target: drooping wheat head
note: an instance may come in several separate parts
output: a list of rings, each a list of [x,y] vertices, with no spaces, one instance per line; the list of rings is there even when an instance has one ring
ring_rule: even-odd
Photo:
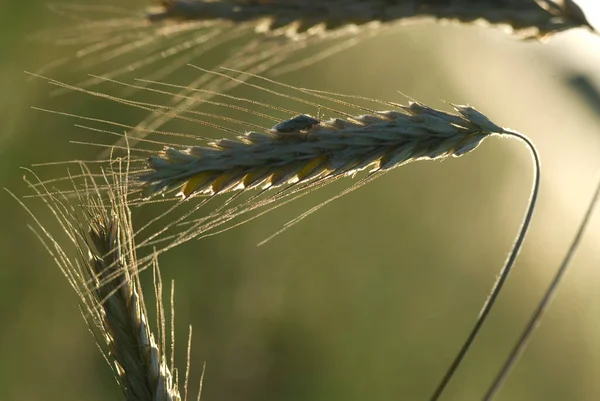
[[[343,177],[353,176],[365,169],[368,173],[335,198],[350,192],[393,168],[417,160],[439,160],[463,155],[473,150],[486,138],[494,134],[511,134],[470,106],[454,106],[457,114],[437,110],[415,101],[406,105],[369,99],[361,99],[292,87],[260,77],[253,77],[276,87],[271,89],[247,82],[241,83],[293,100],[318,111],[338,115],[332,118],[315,117],[280,107],[223,94],[218,95],[234,103],[221,103],[189,97],[191,101],[231,108],[238,112],[276,121],[270,128],[256,129],[262,126],[212,113],[184,110],[123,99],[49,80],[52,84],[119,102],[129,107],[140,108],[198,124],[202,127],[218,129],[238,136],[234,139],[209,140],[206,136],[190,136],[160,131],[147,131],[153,139],[143,139],[137,145],[123,148],[127,153],[123,155],[131,169],[127,189],[132,196],[129,204],[141,205],[169,202],[173,205],[144,226],[136,227],[137,247],[157,247],[159,253],[194,238],[213,234],[245,222]],[[127,128],[135,138],[136,128],[111,121],[101,121],[75,115],[91,123],[110,124],[118,129]],[[387,106],[389,110],[379,111],[349,102],[348,98],[355,100],[364,100]],[[105,129],[84,127],[94,132],[129,139],[127,135]],[[245,133],[219,124],[224,121],[249,127]],[[106,171],[114,160],[110,159],[103,162],[93,161],[86,168],[101,166]],[[222,196],[224,200],[218,208],[203,207],[211,200]],[[278,118],[258,111],[266,106],[272,114],[292,114],[291,118]],[[83,175],[66,177],[67,182],[88,177],[87,171]],[[301,219],[334,199],[330,199],[307,212]],[[168,140],[188,142],[201,143],[197,145],[175,144]],[[108,144],[103,146],[118,152],[120,147]],[[152,91],[172,95],[159,89],[143,88]],[[47,184],[60,182],[61,178],[52,178]],[[240,106],[242,100],[251,106],[247,108]],[[96,170],[97,177],[104,174]],[[94,139],[90,144],[99,145]]]
[[[211,142],[206,146],[195,146],[182,149],[168,147],[147,160],[150,171],[140,173],[136,178],[141,184],[147,197],[178,187],[183,197],[199,194],[213,195],[236,189],[275,188],[285,185],[301,184],[316,179],[326,180],[342,175],[350,175],[367,168],[371,168],[370,172],[384,171],[415,160],[432,160],[453,156],[460,156],[476,148],[483,139],[493,133],[502,133],[503,129],[493,123],[476,110],[467,106],[454,106],[460,114],[456,115],[436,110],[416,102],[411,102],[408,106],[398,105],[396,110],[384,111],[344,118],[336,118],[322,121],[306,115],[300,115],[280,123],[267,132],[247,132],[235,140],[225,139]]]

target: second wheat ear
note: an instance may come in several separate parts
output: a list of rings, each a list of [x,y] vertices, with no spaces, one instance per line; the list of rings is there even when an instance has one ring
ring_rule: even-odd
[[[48,209],[68,239],[63,242],[57,240],[54,232],[48,231],[34,213],[17,197],[8,191],[25,209],[34,220],[32,229],[60,269],[79,299],[80,309],[85,321],[126,400],[131,401],[182,401],[178,385],[178,375],[174,362],[174,340],[173,331],[169,342],[165,331],[166,319],[162,296],[162,285],[157,260],[152,263],[157,314],[157,330],[152,329],[140,280],[138,275],[140,267],[135,251],[134,232],[124,193],[115,187],[108,202],[95,190],[96,183],[90,176],[91,191],[79,192],[77,198],[71,199],[50,194],[45,186],[35,187],[25,178],[32,189],[42,195]],[[186,367],[185,395],[187,393],[187,371]],[[75,251],[73,256],[68,249],[72,247]],[[170,318],[174,318],[172,304]],[[169,365],[168,352],[172,357]]]

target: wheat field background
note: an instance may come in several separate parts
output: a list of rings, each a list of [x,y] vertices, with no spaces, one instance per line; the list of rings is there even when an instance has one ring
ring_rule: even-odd
[[[187,324],[194,325],[192,378],[197,380],[206,361],[203,400],[426,400],[468,332],[509,249],[525,209],[532,173],[529,152],[519,142],[494,137],[466,157],[440,162],[421,162],[404,166],[329,205],[262,247],[255,246],[301,212],[347,187],[349,179],[319,191],[252,222],[215,237],[190,242],[160,257],[164,281],[176,281],[177,357],[184,361]],[[496,29],[420,24],[397,28],[304,69],[277,77],[292,85],[404,102],[398,90],[437,108],[448,109],[442,100],[473,105],[499,124],[525,132],[537,145],[543,162],[541,199],[524,249],[491,318],[443,399],[469,400],[481,397],[526,321],[562,257],[591,196],[600,165],[599,109],[581,88],[582,76],[600,88],[600,38],[580,30],[555,36],[548,43],[522,42]],[[27,225],[31,219],[7,193],[0,196],[2,223],[0,227],[0,308],[4,329],[0,331],[0,400],[117,399],[121,396],[77,309],[77,299]],[[20,168],[41,162],[95,157],[98,149],[70,144],[69,140],[93,140],[93,134],[73,128],[75,120],[32,110],[32,106],[136,124],[141,115],[124,107],[76,93],[50,98],[51,87],[40,80],[29,81],[25,73],[74,50],[33,41],[27,36],[48,27],[68,27],[69,20],[48,11],[43,1],[10,2],[0,5],[0,111],[0,183],[17,194],[27,193]],[[600,220],[596,217],[556,298],[524,355],[497,400],[597,400],[600,395]],[[235,95],[285,105],[287,101],[243,87],[232,90]],[[219,138],[220,134],[200,126],[174,124],[173,128]],[[73,84],[69,70],[57,69],[46,75]],[[174,79],[191,81],[200,71],[186,67]],[[44,221],[51,221],[39,203],[30,203]],[[130,8],[143,8],[146,3],[136,0]]]

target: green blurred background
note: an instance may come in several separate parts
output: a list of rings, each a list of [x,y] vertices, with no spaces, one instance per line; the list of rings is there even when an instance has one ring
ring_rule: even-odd
[[[419,162],[398,169],[327,206],[261,248],[255,245],[311,206],[336,194],[351,183],[349,179],[224,234],[186,244],[160,258],[165,283],[175,278],[179,367],[183,369],[187,324],[194,325],[191,390],[194,395],[204,361],[206,365],[203,400],[424,400],[429,396],[472,325],[515,236],[526,205],[532,178],[530,153],[517,141],[494,137],[466,157],[439,162]],[[277,77],[288,84],[403,102],[398,90],[437,108],[448,108],[441,100],[472,104],[498,123],[526,133],[537,145],[544,163],[541,198],[525,248],[495,310],[443,400],[469,400],[481,397],[524,325],[567,248],[592,193],[600,163],[600,131],[597,111],[570,83],[575,75],[599,84],[600,39],[580,30],[557,36],[545,44],[519,41],[498,29],[422,24],[396,28],[304,69]],[[120,399],[120,394],[77,309],[77,298],[28,227],[32,220],[7,193],[0,196],[3,223],[0,227],[0,309],[5,328],[0,335],[0,400]],[[92,133],[74,128],[75,119],[33,111],[32,106],[133,123],[139,121],[141,113],[78,93],[51,98],[49,85],[23,74],[73,52],[74,47],[52,45],[52,33],[46,43],[30,36],[49,28],[68,28],[74,21],[49,11],[44,1],[10,2],[0,5],[0,111],[0,184],[19,195],[26,193],[20,168],[41,162],[93,157],[98,150],[67,143],[71,140],[94,140]],[[499,395],[498,400],[596,400],[600,398],[600,331],[599,220],[595,217],[570,271],[533,340]],[[268,102],[283,102],[251,89],[237,88],[234,94]],[[71,69],[58,68],[45,75],[72,83],[77,81]],[[58,229],[46,211],[33,201],[32,208],[51,230]],[[177,73],[176,80],[190,81],[200,72],[188,67]],[[188,125],[201,135],[219,137],[220,133]],[[136,0],[130,9],[144,8],[145,2]],[[210,67],[210,59],[194,62]]]

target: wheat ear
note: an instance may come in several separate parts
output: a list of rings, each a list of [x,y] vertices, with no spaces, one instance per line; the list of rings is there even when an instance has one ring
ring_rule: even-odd
[[[128,262],[128,256],[122,254],[122,226],[117,216],[98,215],[89,220],[89,245],[90,253],[88,261],[89,268],[89,279],[97,280],[94,290],[94,300],[101,308],[101,329],[108,347],[108,354],[114,362],[121,387],[127,400],[181,400],[180,395],[153,335],[149,330],[147,314],[139,295],[139,282],[132,279],[131,274],[135,274],[135,266]]]
[[[411,102],[408,106],[396,105],[398,110],[382,111],[371,114],[321,121],[307,115],[301,115],[281,122],[265,133],[248,132],[234,140],[223,139],[209,143],[209,147],[197,146],[180,149],[169,147],[147,160],[150,171],[141,173],[135,177],[141,184],[147,197],[178,187],[182,188],[179,193],[184,198],[198,194],[214,195],[236,189],[265,188],[275,188],[287,184],[302,184],[315,179],[325,180],[342,175],[352,175],[359,171],[371,167],[371,172],[384,171],[417,160],[433,160],[462,155],[475,149],[483,139],[494,133],[502,134],[506,131],[470,106],[454,106],[459,115],[436,110],[417,102]]]
[[[177,20],[211,20],[218,19],[239,22],[267,19],[266,29],[272,29],[296,23],[296,30],[302,31],[319,24],[328,29],[346,25],[376,22],[404,21],[426,17],[463,23],[471,23],[482,20],[495,25],[508,25],[515,31],[523,34],[541,36],[580,26],[591,27],[580,8],[571,0],[556,3],[551,1],[507,0],[500,2],[496,0],[329,0],[298,0],[291,2],[284,0],[253,1],[243,0],[162,0],[161,6],[150,11],[148,17],[150,21]]]
[[[192,204],[192,211],[174,221],[167,214],[152,220],[161,228],[149,238],[138,242],[138,246],[157,246],[156,239],[170,229],[172,237],[162,236],[161,242],[168,241],[174,246],[200,236],[236,218],[260,208],[273,208],[329,183],[368,168],[370,174],[353,185],[349,192],[393,168],[418,160],[439,160],[453,156],[460,156],[476,148],[482,140],[495,134],[512,134],[470,106],[454,106],[458,114],[440,111],[414,101],[406,105],[357,97],[362,100],[393,108],[387,111],[378,111],[338,99],[341,95],[297,88],[260,77],[255,77],[277,85],[276,91],[250,83],[242,83],[330,113],[340,117],[323,119],[301,114],[289,119],[277,120],[273,128],[243,133],[208,121],[191,118],[179,110],[161,109],[161,113],[240,135],[237,139],[224,139],[208,142],[200,137],[190,138],[208,145],[200,146],[180,146],[161,139],[172,139],[172,133],[153,131],[154,140],[142,139],[138,146],[127,148],[132,175],[128,185],[129,190],[143,194],[143,199],[134,200],[135,204],[153,203],[148,198],[158,194],[176,192],[190,202],[178,202],[174,207]],[[228,208],[222,207],[195,221],[190,219],[191,214],[209,199],[227,193],[232,197],[252,189],[261,189],[247,201]],[[47,79],[53,85],[122,103],[126,106],[147,109],[147,105],[84,89]],[[235,98],[250,103],[253,108],[268,107],[272,112],[292,114],[290,110],[245,99]],[[96,133],[108,133],[125,139],[121,133],[90,128]],[[219,104],[243,112],[255,112],[235,105]],[[303,95],[299,97],[281,91],[282,87]],[[198,203],[190,201],[198,194],[206,198]],[[125,126],[115,122],[96,121],[113,125],[119,129]],[[147,226],[137,227],[136,235],[147,230]],[[218,123],[222,118],[221,114],[211,114]],[[348,112],[335,109],[340,106],[352,108]],[[62,179],[55,178],[47,182],[55,184]],[[183,229],[178,223],[192,223]],[[260,117],[274,119],[270,116],[258,113]],[[113,150],[114,145],[99,145]],[[89,122],[95,120],[74,115]],[[177,200],[172,195],[164,200]],[[243,125],[244,119],[234,121]],[[358,115],[357,110],[368,114]],[[315,97],[319,102],[308,100]],[[279,191],[266,191],[275,188]]]
[[[80,193],[79,204],[75,205],[64,197],[56,197],[47,193],[43,198],[63,229],[70,242],[77,250],[79,258],[70,257],[64,247],[56,239],[26,207],[38,225],[36,232],[79,297],[82,313],[127,400],[136,401],[181,401],[177,384],[172,375],[173,366],[167,367],[163,309],[160,290],[155,291],[159,308],[159,345],[151,330],[138,276],[138,263],[135,254],[132,230],[128,209],[120,191],[116,188],[111,194],[111,206],[104,206],[101,196]],[[156,260],[153,266],[158,275],[158,267]]]
[[[174,190],[186,199],[196,195],[214,196],[239,190],[283,188],[270,198],[257,203],[253,201],[227,209],[219,209],[165,240],[172,241],[173,246],[205,234],[209,231],[248,212],[297,196],[341,178],[369,168],[372,177],[404,164],[419,160],[436,160],[463,155],[475,149],[482,140],[494,134],[506,134],[507,131],[470,106],[454,106],[458,114],[443,112],[417,102],[401,105],[397,103],[366,99],[395,109],[376,112],[318,92],[289,86],[260,77],[256,77],[321,100],[367,112],[361,115],[341,111],[334,108],[251,84],[247,84],[339,115],[341,117],[323,120],[304,114],[285,120],[280,120],[270,130],[245,132],[236,139],[223,139],[211,142],[206,146],[177,147],[158,140],[142,140],[140,145],[149,145],[150,149],[130,149],[132,154],[151,155],[140,165],[140,159],[131,160],[132,170],[131,190],[143,193],[144,199]],[[145,104],[116,98],[108,95],[72,86],[53,80],[48,80],[51,84],[120,102],[131,107],[148,108]],[[138,244],[142,246],[155,246],[154,238],[177,225],[180,221],[164,223],[159,231]],[[182,119],[190,119],[179,110],[169,111],[161,112]],[[217,128],[220,126],[202,120],[190,120]],[[268,106],[280,113],[284,109]],[[154,132],[159,137],[170,133]],[[165,149],[155,150],[163,142]],[[138,226],[138,234],[147,228]],[[360,181],[354,189],[367,181]],[[230,129],[223,129],[228,132],[237,132]],[[218,120],[220,115],[211,115]]]

